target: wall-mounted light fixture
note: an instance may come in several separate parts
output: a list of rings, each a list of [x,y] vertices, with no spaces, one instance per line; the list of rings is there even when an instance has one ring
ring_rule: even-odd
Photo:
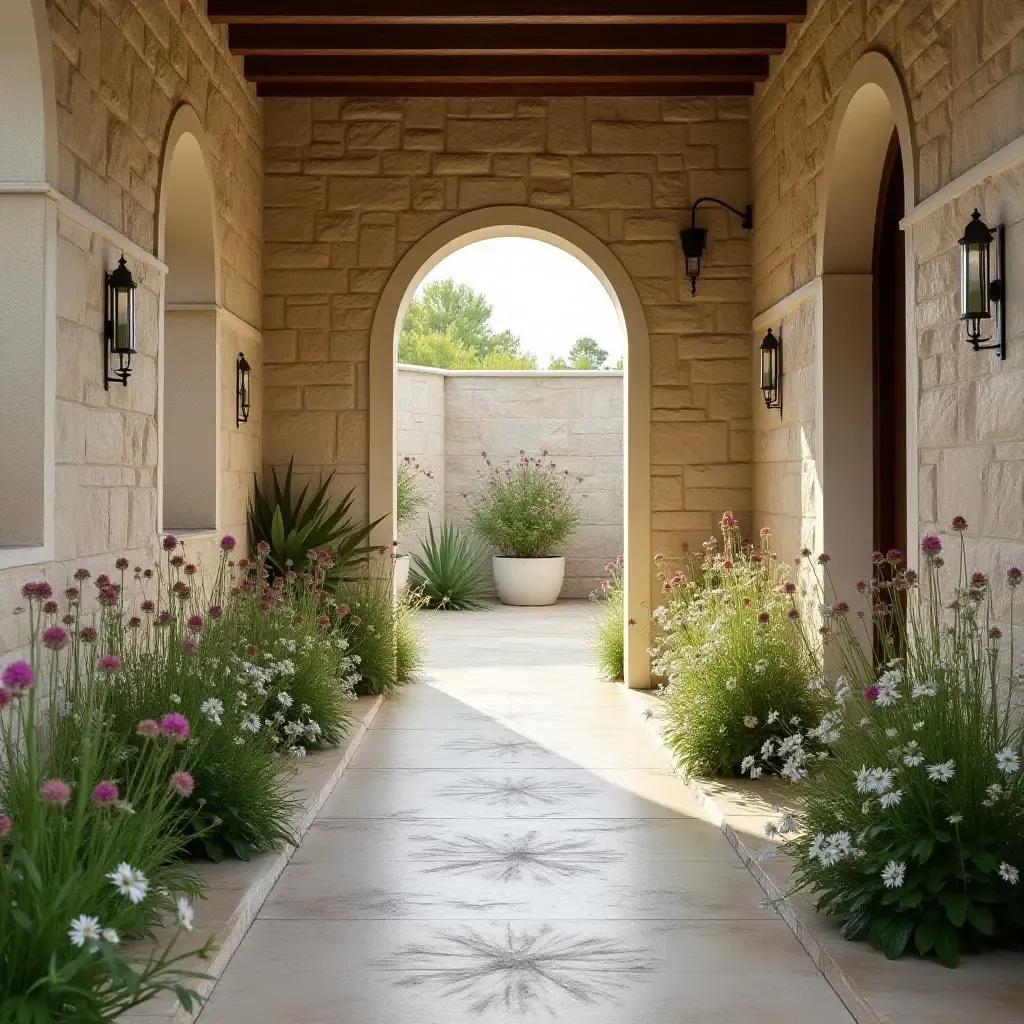
[[[243,353],[239,353],[236,365],[236,427],[248,422],[251,405],[251,368]]]
[[[722,206],[741,218],[741,226],[747,230],[752,230],[752,206],[748,204],[744,210],[740,210],[714,197],[700,197],[691,207],[691,226],[682,230],[680,236],[685,262],[686,273],[691,283],[691,295],[696,295],[696,282],[700,273],[702,261],[706,251],[707,230],[696,226],[696,216],[698,208],[702,203],[712,203]]]
[[[760,348],[761,370],[761,382],[760,386],[768,409],[778,409],[781,417],[782,403],[782,349],[781,338],[776,338],[770,327],[768,332],[761,343]]]
[[[107,391],[112,383],[120,383],[125,387],[131,374],[131,356],[136,353],[135,290],[137,286],[133,279],[122,254],[117,268],[106,276],[106,293],[104,355],[104,386]]]
[[[981,219],[979,212],[976,208],[959,242],[961,253],[961,319],[967,323],[967,339],[976,352],[985,348],[998,350],[1000,359],[1006,359],[1005,270],[1005,233],[1003,225],[997,225],[993,232]],[[992,303],[998,307],[993,337],[982,339],[982,321],[992,319]],[[993,262],[992,244],[995,240],[995,266]]]

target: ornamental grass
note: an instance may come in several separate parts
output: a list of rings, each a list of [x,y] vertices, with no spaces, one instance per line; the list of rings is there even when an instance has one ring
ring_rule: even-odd
[[[604,566],[607,576],[590,596],[591,600],[597,604],[599,610],[591,631],[591,638],[596,666],[602,677],[612,680],[623,680],[624,674],[625,638],[624,559],[620,556]]]

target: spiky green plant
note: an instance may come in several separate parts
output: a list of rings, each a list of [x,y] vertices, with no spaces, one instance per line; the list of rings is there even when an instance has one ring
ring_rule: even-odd
[[[272,495],[264,494],[257,482],[253,499],[248,508],[248,529],[250,550],[255,551],[261,541],[271,546],[265,563],[273,575],[282,576],[291,568],[301,572],[308,569],[310,551],[328,550],[333,556],[332,582],[351,571],[372,549],[367,543],[371,531],[382,519],[363,525],[353,524],[350,515],[354,501],[354,488],[333,506],[328,493],[335,474],[330,473],[307,502],[309,483],[295,496],[293,492],[293,460],[290,461],[283,485],[279,480],[275,469],[272,473]]]
[[[614,680],[623,680],[624,674],[625,636],[624,563],[621,556],[605,566],[609,576],[590,597],[598,604],[599,612],[592,628],[591,639],[594,649],[594,657],[598,670],[603,677]]]
[[[488,589],[489,575],[486,555],[460,527],[446,521],[436,534],[432,522],[428,518],[428,532],[422,543],[421,553],[413,555],[410,570],[410,579],[413,585],[421,591],[428,607],[446,610],[467,610],[479,608]]]
[[[403,681],[398,675],[396,625],[396,604],[394,574],[394,558],[386,549],[382,549],[361,566],[357,573],[341,581],[336,590],[336,612],[351,655],[357,659],[355,691],[358,696],[394,693]]]
[[[417,619],[417,614],[425,605],[425,600],[418,590],[406,588],[396,599],[395,612],[396,677],[400,685],[409,682],[416,678],[424,663],[425,635]]]

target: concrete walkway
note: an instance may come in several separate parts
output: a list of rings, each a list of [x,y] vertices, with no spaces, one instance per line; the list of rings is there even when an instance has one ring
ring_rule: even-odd
[[[382,707],[336,790],[277,884],[200,1017],[201,1024],[430,1024],[539,1020],[594,1024],[671,1024],[757,1020],[759,1024],[850,1024],[850,1016],[776,913],[762,905],[763,894],[718,829],[707,822],[686,786],[674,775],[619,686],[599,681],[590,667],[586,636],[593,606],[568,603],[544,610],[496,608],[476,613],[440,613],[425,617],[430,649],[425,679]]]

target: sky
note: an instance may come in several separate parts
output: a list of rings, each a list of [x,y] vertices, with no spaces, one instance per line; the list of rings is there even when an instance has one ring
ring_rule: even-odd
[[[599,279],[577,259],[553,245],[531,239],[508,237],[475,242],[448,256],[432,270],[423,283],[451,278],[485,295],[493,307],[491,322],[494,331],[508,329],[520,337],[523,349],[537,356],[539,368],[546,368],[552,357],[566,357],[574,341],[581,336],[593,337],[609,354],[608,366],[613,368],[623,353],[624,335],[615,306]]]

